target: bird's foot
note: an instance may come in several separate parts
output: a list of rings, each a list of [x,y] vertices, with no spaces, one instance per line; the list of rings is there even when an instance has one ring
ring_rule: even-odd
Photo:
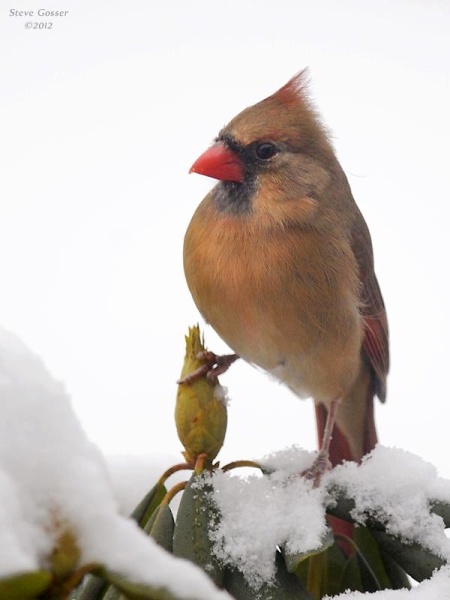
[[[226,372],[231,365],[240,357],[236,354],[222,355],[217,355],[210,351],[199,352],[197,356],[198,360],[204,360],[205,362],[202,366],[177,381],[178,384],[184,383],[191,384],[205,375],[211,381],[220,375]]]
[[[324,474],[333,467],[329,459],[330,444],[332,439],[333,430],[336,420],[337,411],[341,400],[339,396],[331,401],[329,407],[326,421],[323,433],[322,441],[318,456],[316,458],[311,467],[301,473],[302,476],[313,481],[313,487],[318,487]]]
[[[301,476],[306,478],[312,480],[314,489],[319,486],[322,478],[325,473],[333,467],[329,459],[328,452],[324,452],[321,450],[316,458],[313,463],[312,466],[302,472]]]

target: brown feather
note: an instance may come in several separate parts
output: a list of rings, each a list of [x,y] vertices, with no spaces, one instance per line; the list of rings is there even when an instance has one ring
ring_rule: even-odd
[[[363,350],[374,372],[375,382],[375,392],[383,403],[386,397],[386,382],[389,369],[389,337],[387,317],[382,294],[374,270],[373,252],[370,235],[366,224],[358,210],[358,218],[352,232],[352,248],[359,266],[359,275],[361,283],[361,312],[364,318],[364,331]]]

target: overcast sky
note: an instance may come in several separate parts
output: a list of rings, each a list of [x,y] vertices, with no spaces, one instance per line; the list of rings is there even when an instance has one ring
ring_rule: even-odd
[[[173,418],[176,386],[184,352],[184,333],[200,318],[187,290],[182,267],[182,238],[194,209],[212,185],[212,180],[187,173],[190,166],[226,122],[242,109],[272,93],[298,71],[309,65],[313,98],[334,136],[336,150],[373,236],[377,272],[390,318],[392,363],[387,404],[375,407],[380,441],[415,452],[436,465],[443,476],[450,477],[449,306],[448,273],[450,50],[450,5],[446,0],[273,2],[183,0],[154,4],[141,0],[53,0],[40,4],[35,0],[2,1],[0,13],[0,323],[22,337],[46,362],[53,374],[65,382],[88,435],[108,454],[179,453]],[[256,457],[294,443],[313,449],[316,443],[312,401],[301,401],[252,367],[237,363],[222,379],[232,400],[223,460]],[[216,353],[227,349],[209,327],[206,342]],[[69,11],[64,17],[36,17],[37,9]],[[53,23],[51,29],[26,29],[28,23]],[[36,11],[34,16],[11,16],[11,10]]]

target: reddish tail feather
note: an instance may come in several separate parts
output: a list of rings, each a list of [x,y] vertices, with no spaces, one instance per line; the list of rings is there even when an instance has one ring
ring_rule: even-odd
[[[360,457],[353,456],[347,438],[335,424],[332,440],[330,446],[329,458],[332,466],[338,465],[345,461],[360,461]],[[363,445],[364,450],[364,454],[369,453],[375,446],[377,442],[377,435],[375,427],[373,404],[373,391],[370,387],[367,392],[365,421]],[[334,534],[338,536],[339,545],[348,557],[353,551],[353,546],[344,540],[341,536],[352,539],[353,537],[353,525],[350,523],[337,517],[329,516],[328,520]],[[322,443],[323,433],[327,416],[327,408],[323,405],[319,403],[316,407],[316,418],[319,442],[320,446]]]

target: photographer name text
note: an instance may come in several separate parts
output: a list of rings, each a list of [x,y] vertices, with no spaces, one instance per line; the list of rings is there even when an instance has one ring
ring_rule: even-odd
[[[69,14],[69,10],[60,11],[50,10],[45,9],[41,8],[36,11],[32,10],[28,11],[24,10],[10,9],[9,16],[12,17],[33,17],[37,16],[42,17],[64,17]]]

